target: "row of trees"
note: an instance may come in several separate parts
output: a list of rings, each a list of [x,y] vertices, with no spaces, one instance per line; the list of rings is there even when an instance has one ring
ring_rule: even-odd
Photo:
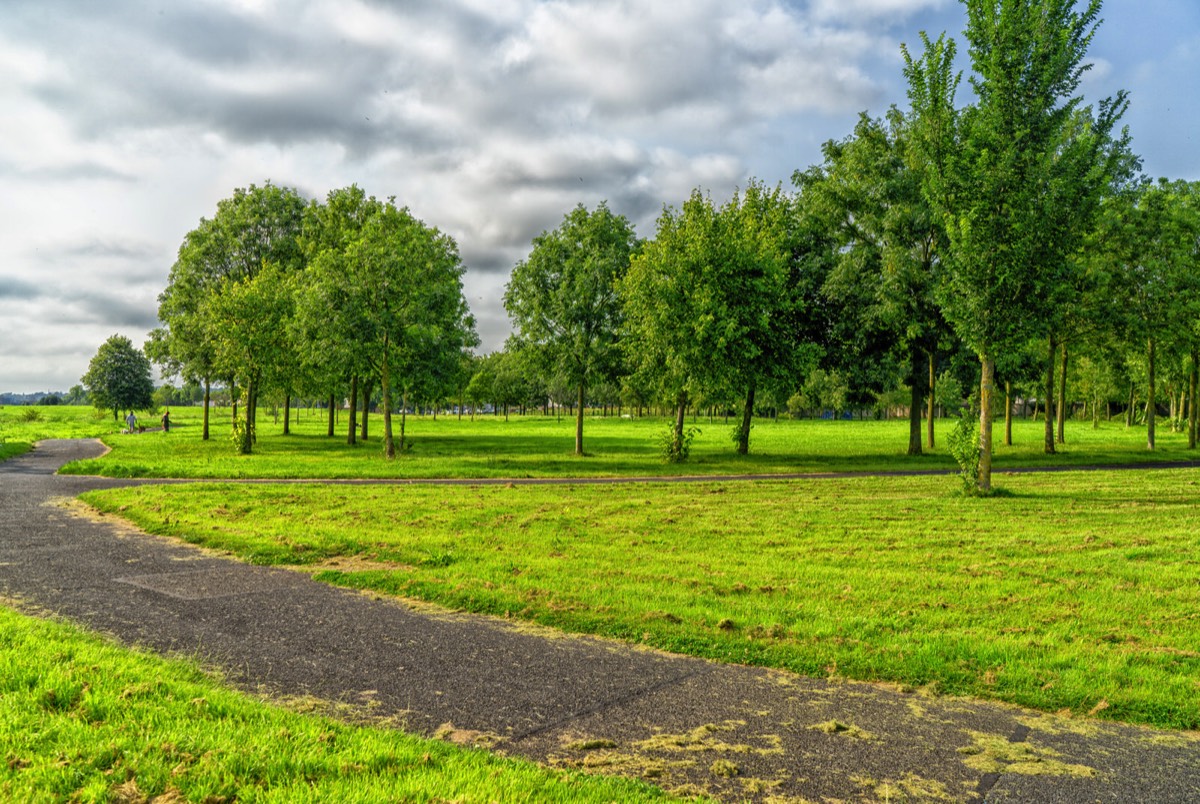
[[[320,204],[272,184],[237,191],[185,238],[158,311],[162,324],[146,347],[152,359],[207,390],[213,381],[241,389],[242,411],[236,430],[242,450],[252,449],[257,401],[264,389],[286,394],[328,395],[330,413],[348,393],[352,441],[358,401],[381,391],[387,455],[393,455],[391,411],[448,399],[571,406],[576,412],[575,450],[583,455],[583,411],[590,400],[666,405],[675,411],[668,452],[679,458],[685,450],[684,412],[702,406],[739,410],[733,436],[738,452],[748,452],[755,407],[859,404],[906,389],[910,455],[934,444],[933,415],[939,382],[978,384],[980,490],[990,488],[993,415],[1010,411],[1014,396],[1035,397],[1046,414],[1045,449],[1061,444],[1068,371],[1075,371],[1094,411],[1121,386],[1129,415],[1144,400],[1149,446],[1153,449],[1162,365],[1167,367],[1173,411],[1186,409],[1194,445],[1200,233],[1200,187],[1183,182],[1146,182],[1119,121],[1127,106],[1124,94],[1087,106],[1077,94],[1102,3],[1092,0],[1079,12],[1073,0],[965,0],[973,102],[959,106],[955,40],[922,36],[922,53],[903,52],[910,104],[878,118],[863,114],[849,137],[825,144],[822,163],[795,173],[789,191],[753,182],[721,204],[697,189],[680,206],[663,209],[652,239],[640,241],[628,220],[604,205],[572,209],[557,228],[535,237],[529,256],[514,268],[503,299],[515,331],[503,351],[484,359],[468,357],[476,340],[461,288],[462,267],[453,241],[393,204],[366,197],[356,186],[334,191]]]
[[[160,300],[159,317],[163,326],[153,331],[145,351],[168,372],[205,387],[204,439],[209,437],[208,398],[214,382],[240,389],[241,418],[235,405],[234,434],[241,452],[252,452],[258,403],[265,389],[284,393],[286,433],[292,394],[327,395],[332,436],[333,412],[349,387],[351,414],[349,438],[353,443],[359,392],[368,398],[375,381],[383,394],[385,455],[390,458],[405,448],[403,417],[397,446],[391,416],[397,394],[405,411],[410,395],[428,394],[462,370],[464,350],[477,343],[461,284],[463,269],[454,240],[389,201],[379,201],[354,186],[330,192],[324,203],[307,202],[294,190],[269,184],[238,190],[186,236]]]
[[[696,190],[679,208],[665,209],[652,240],[638,244],[627,222],[603,207],[569,213],[559,228],[536,239],[529,259],[516,267],[504,301],[517,329],[510,351],[533,355],[551,374],[574,382],[582,401],[585,387],[617,383],[675,406],[674,445],[682,448],[684,410],[699,400],[739,403],[743,416],[734,436],[739,453],[747,451],[757,392],[784,399],[819,376],[847,377],[854,388],[882,393],[902,383],[909,391],[909,454],[922,452],[922,410],[929,411],[927,442],[932,445],[936,377],[966,351],[976,359],[980,491],[990,489],[993,415],[1011,409],[1014,389],[1039,372],[1045,379],[1033,394],[1047,410],[1059,394],[1058,430],[1046,415],[1045,450],[1061,442],[1068,355],[1085,355],[1093,376],[1144,373],[1148,446],[1154,448],[1159,355],[1169,347],[1175,367],[1188,366],[1189,434],[1194,446],[1200,270],[1200,190],[1192,183],[1142,180],[1127,132],[1116,128],[1128,104],[1124,93],[1089,106],[1077,95],[1101,9],[1099,0],[1076,12],[1074,0],[965,1],[973,103],[959,106],[955,40],[922,36],[923,53],[904,53],[911,108],[876,119],[864,114],[850,137],[825,144],[823,163],[796,173],[791,194],[753,183],[722,206]],[[582,417],[577,424],[576,451],[582,453]]]

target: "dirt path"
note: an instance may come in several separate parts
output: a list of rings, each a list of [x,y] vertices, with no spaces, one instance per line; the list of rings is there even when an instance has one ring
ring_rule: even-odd
[[[301,574],[246,565],[131,529],[118,521],[75,516],[62,502],[88,489],[132,485],[138,482],[52,474],[65,462],[99,453],[97,441],[50,441],[0,467],[0,593],[33,609],[51,611],[123,641],[167,652],[197,654],[243,687],[359,704],[378,717],[398,716],[414,732],[488,746],[542,762],[646,777],[667,789],[702,791],[726,800],[888,801],[1191,802],[1200,800],[1200,737],[1090,721],[1070,720],[1005,706],[856,683],[821,680],[652,652],[596,639],[569,637],[482,617],[437,613],[318,584]]]

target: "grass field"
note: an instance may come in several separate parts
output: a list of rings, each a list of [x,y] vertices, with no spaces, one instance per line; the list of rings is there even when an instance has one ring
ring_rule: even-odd
[[[547,770],[528,762],[502,758],[480,749],[464,749],[438,741],[415,738],[395,729],[356,726],[327,717],[284,709],[229,690],[192,664],[119,648],[64,624],[28,618],[0,606],[0,752],[0,800],[28,802],[146,802],[233,802],[525,801],[598,802],[664,800],[662,792],[633,781]],[[292,701],[292,707],[321,708],[318,702]]]
[[[943,447],[952,422],[939,423],[940,447],[916,458],[906,457],[907,421],[758,420],[753,427],[750,455],[737,456],[730,436],[732,424],[699,416],[691,459],[681,464],[663,464],[657,450],[657,437],[668,428],[664,418],[589,417],[585,427],[586,458],[574,457],[574,421],[547,416],[458,418],[409,417],[407,431],[413,449],[390,463],[381,455],[382,417],[371,416],[369,441],[346,445],[344,413],[338,424],[338,436],[329,439],[324,411],[295,413],[292,436],[281,436],[282,426],[260,412],[259,441],[252,456],[237,455],[228,438],[228,411],[213,411],[211,440],[202,442],[198,408],[176,408],[171,433],[110,434],[103,437],[113,451],[102,458],[70,465],[65,472],[123,477],[246,478],[505,477],[756,474],[952,469],[956,466]],[[1161,427],[1157,450],[1146,450],[1144,429],[1109,423],[1094,431],[1089,423],[1071,422],[1066,445],[1054,457],[1043,454],[1043,424],[1032,421],[1017,421],[1013,447],[996,446],[997,469],[1027,466],[1140,463],[1187,460],[1200,457],[1195,451],[1187,451],[1185,435]]]
[[[1183,729],[1200,729],[1200,508],[1196,507],[1200,470],[1165,470],[1153,472],[1075,472],[997,477],[1007,496],[988,499],[959,498],[949,477],[928,477],[675,484],[447,487],[443,486],[201,485],[148,487],[89,493],[85,501],[149,530],[226,550],[255,563],[305,565],[323,581],[437,602],[453,608],[523,618],[562,629],[607,635],[700,656],[787,668],[801,673],[885,680],[1032,706]]]
[[[93,492],[85,500],[154,532],[229,551],[249,562],[299,566],[320,580],[723,660],[786,668],[810,675],[875,680],[1177,729],[1200,729],[1200,470],[1004,474],[1010,468],[1193,460],[1182,435],[1161,428],[1157,451],[1148,452],[1143,429],[1072,422],[1058,456],[1043,455],[1041,422],[1017,422],[1015,446],[997,448],[994,499],[962,498],[955,478],[931,476],[620,485],[474,486],[202,483]],[[232,696],[191,668],[148,671],[148,678],[210,685],[199,693],[139,680],[93,656],[94,642],[54,626],[0,618],[0,676],[17,678],[17,689],[0,691],[0,729],[9,748],[0,797],[28,798],[31,791],[58,790],[47,799],[104,800],[128,782],[142,792],[184,788],[168,771],[242,800],[292,800],[298,779],[312,779],[324,798],[409,797],[403,776],[447,799],[622,799],[655,794],[644,788],[608,788],[450,749],[271,709],[225,718],[235,705],[222,703],[213,741],[179,751],[190,704]],[[409,418],[413,451],[391,463],[380,456],[381,419],[372,416],[369,442],[346,446],[343,416],[335,439],[326,438],[324,413],[300,413],[288,438],[264,415],[256,455],[238,456],[226,438],[225,412],[213,414],[213,440],[201,442],[198,409],[174,409],[172,433],[118,434],[110,418],[79,408],[48,409],[41,421],[16,421],[20,408],[0,409],[0,434],[9,450],[49,436],[102,436],[113,452],[70,469],[119,476],[222,478],[588,477],[952,469],[944,449],[908,459],[906,422],[756,421],[749,456],[735,456],[726,423],[700,418],[691,461],[674,467],[660,462],[655,445],[663,419],[589,418],[585,435],[589,457],[574,458],[572,421],[543,417]],[[255,764],[239,745],[270,745],[280,764]],[[92,706],[93,672],[125,685],[98,693]],[[118,662],[155,662],[102,646]],[[262,732],[242,731],[242,721],[267,723]],[[318,736],[340,731],[336,751]],[[136,700],[132,723],[117,719]]]
[[[114,420],[110,412],[100,412],[88,407],[62,406],[10,406],[0,406],[0,461],[24,453],[37,441],[49,438],[97,438],[117,433],[122,425]]]

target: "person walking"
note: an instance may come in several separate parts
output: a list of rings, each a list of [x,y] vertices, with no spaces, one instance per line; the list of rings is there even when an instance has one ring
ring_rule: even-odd
[[[137,419],[132,409],[125,418],[128,428],[127,432],[132,435],[135,431],[136,423]]]
[[[161,420],[162,428],[164,433],[169,433],[170,427],[170,416],[169,409],[164,411]]]

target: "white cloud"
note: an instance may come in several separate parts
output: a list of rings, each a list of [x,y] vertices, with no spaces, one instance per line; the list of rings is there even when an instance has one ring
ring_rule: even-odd
[[[0,391],[70,386],[100,343],[118,329],[140,344],[182,236],[236,187],[271,180],[316,197],[353,182],[379,197],[394,196],[423,219],[455,236],[468,268],[467,290],[486,348],[498,348],[508,327],[499,301],[509,268],[527,254],[531,237],[557,224],[573,206],[606,200],[649,237],[663,204],[679,205],[696,186],[723,198],[752,171],[771,184],[818,159],[821,140],[845,136],[859,111],[903,102],[896,43],[962,23],[954,0],[685,0],[671,4],[637,0],[305,0],[194,0],[151,7],[135,0],[81,4],[72,0],[7,0],[0,26],[0,101],[13,125],[0,126]],[[1089,82],[1109,85],[1121,60],[1098,52]],[[1178,55],[1194,32],[1160,48]],[[23,333],[46,330],[56,319],[68,322],[33,340]],[[1192,130],[1190,111],[1170,132]],[[1174,109],[1200,107],[1182,95]]]

